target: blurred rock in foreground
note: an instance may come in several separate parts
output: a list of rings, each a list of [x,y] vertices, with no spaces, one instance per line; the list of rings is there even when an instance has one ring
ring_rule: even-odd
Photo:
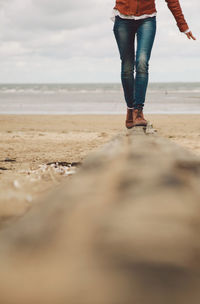
[[[22,218],[14,222],[0,232],[0,304],[6,304],[166,304],[189,304],[198,304],[200,300],[200,246],[199,242],[200,224],[200,159],[167,140],[154,134],[145,135],[140,129],[134,129],[139,131],[130,130],[126,135],[119,135],[96,152],[90,154],[74,177],[49,194],[46,199],[37,204]]]

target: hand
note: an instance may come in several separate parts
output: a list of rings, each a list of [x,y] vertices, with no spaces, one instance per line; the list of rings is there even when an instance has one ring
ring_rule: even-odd
[[[189,40],[190,39],[192,38],[193,40],[197,40],[196,39],[193,35],[191,31],[188,32],[184,34],[188,35],[187,36]]]

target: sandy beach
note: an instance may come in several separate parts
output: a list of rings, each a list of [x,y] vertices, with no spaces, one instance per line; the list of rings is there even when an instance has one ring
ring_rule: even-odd
[[[37,202],[37,198],[45,194],[53,187],[59,186],[60,180],[73,178],[73,174],[77,172],[78,168],[88,154],[97,149],[117,134],[126,132],[124,125],[124,115],[0,115],[0,186],[0,216],[2,220],[21,215],[25,213],[33,204]],[[200,156],[200,115],[146,115],[146,118],[152,122],[159,135],[166,137],[189,150],[195,154]],[[60,166],[53,163],[62,162]],[[69,166],[65,165],[69,162]]]

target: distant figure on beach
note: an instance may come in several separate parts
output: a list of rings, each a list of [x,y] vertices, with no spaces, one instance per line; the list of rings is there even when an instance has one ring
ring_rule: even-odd
[[[157,12],[155,4],[155,0],[116,0],[116,3],[113,9],[111,19],[114,23],[113,30],[119,50],[121,62],[121,80],[123,88],[125,100],[127,105],[127,111],[125,125],[127,128],[131,128],[135,126],[146,126],[147,122],[143,114],[143,110],[148,82],[148,73],[149,61],[154,40],[156,31],[156,16]],[[187,22],[186,22],[180,5],[179,0],[165,0],[177,23],[179,30],[187,35],[188,39],[196,40],[188,26]],[[136,61],[135,59],[135,35],[137,35],[137,40]],[[136,68],[136,76],[134,80],[134,65]]]

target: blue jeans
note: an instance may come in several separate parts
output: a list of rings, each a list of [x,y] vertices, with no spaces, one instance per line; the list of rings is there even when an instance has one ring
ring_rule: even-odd
[[[154,40],[156,31],[156,16],[143,19],[133,20],[135,19],[126,19],[116,16],[113,28],[113,30],[119,50],[121,62],[121,80],[123,88],[125,100],[128,107],[133,108],[143,108],[145,101],[146,92],[148,84],[149,72],[148,74],[149,66],[149,61]],[[135,35],[137,36],[137,40],[136,61],[135,59]],[[136,77],[134,77],[134,70],[136,67]]]

